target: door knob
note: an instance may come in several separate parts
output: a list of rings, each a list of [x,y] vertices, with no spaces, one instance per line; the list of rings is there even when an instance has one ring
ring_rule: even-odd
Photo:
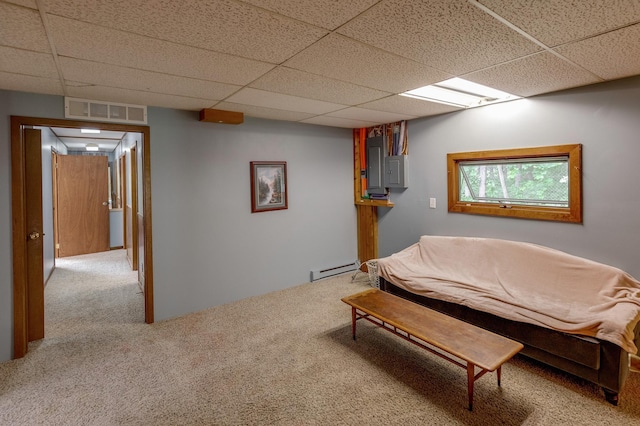
[[[106,201],[102,203],[103,206],[107,206],[109,203]]]
[[[39,232],[35,231],[32,231],[28,236],[29,240],[36,240],[41,237],[40,236]]]

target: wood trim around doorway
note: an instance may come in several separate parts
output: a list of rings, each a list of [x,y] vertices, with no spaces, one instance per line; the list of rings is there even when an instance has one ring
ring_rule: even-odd
[[[12,189],[12,259],[13,271],[14,351],[13,358],[22,358],[28,351],[28,324],[27,257],[26,192],[25,183],[26,175],[25,164],[26,152],[21,130],[24,126],[59,127],[81,127],[89,125],[104,130],[120,131],[141,133],[143,137],[142,143],[143,155],[142,159],[143,173],[142,185],[143,189],[144,235],[144,258],[145,262],[144,283],[145,323],[154,323],[153,281],[152,230],[151,179],[150,172],[150,130],[148,126],[142,126],[112,123],[88,122],[73,120],[38,118],[34,117],[11,116],[11,167]]]

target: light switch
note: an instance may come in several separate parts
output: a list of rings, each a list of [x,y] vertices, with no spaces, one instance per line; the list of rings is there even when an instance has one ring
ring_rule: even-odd
[[[430,198],[429,201],[429,206],[431,209],[435,209],[436,207],[436,198]]]

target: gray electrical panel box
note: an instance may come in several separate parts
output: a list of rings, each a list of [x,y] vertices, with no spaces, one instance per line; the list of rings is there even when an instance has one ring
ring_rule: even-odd
[[[371,138],[367,138],[366,143],[367,178],[367,192],[370,194],[386,194],[385,182],[385,164],[386,150],[383,135]]]
[[[390,188],[408,188],[408,155],[399,155],[397,156],[389,156],[384,159],[385,164],[384,169],[385,172],[383,186]]]

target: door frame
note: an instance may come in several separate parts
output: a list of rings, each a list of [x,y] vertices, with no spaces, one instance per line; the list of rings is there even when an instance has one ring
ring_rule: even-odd
[[[29,296],[27,288],[27,226],[26,189],[25,185],[26,175],[25,161],[26,157],[25,142],[22,137],[23,126],[64,127],[78,128],[89,125],[94,129],[142,133],[143,176],[142,181],[144,221],[144,257],[145,261],[144,282],[145,323],[152,324],[154,320],[152,233],[152,217],[150,159],[150,126],[144,126],[114,123],[90,122],[74,120],[39,118],[35,117],[11,116],[11,168],[12,190],[12,241],[14,336],[14,358],[24,357],[28,349],[28,325],[29,317],[28,306]]]

